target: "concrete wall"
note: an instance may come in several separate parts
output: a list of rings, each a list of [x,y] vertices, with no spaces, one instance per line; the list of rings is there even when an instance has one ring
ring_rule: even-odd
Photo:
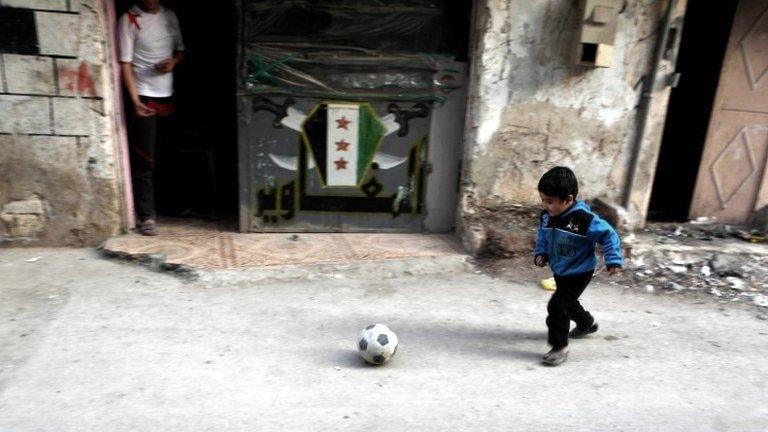
[[[119,231],[122,225],[120,170],[117,141],[113,74],[109,67],[105,10],[101,0],[0,0],[0,11],[5,19],[0,53],[0,244],[69,245],[92,245]]]
[[[572,0],[479,0],[475,10],[474,56],[465,147],[465,167],[458,225],[468,248],[475,253],[495,242],[508,242],[501,249],[528,248],[538,212],[535,208],[539,201],[536,185],[541,175],[552,166],[565,165],[573,168],[580,180],[580,198],[601,197],[614,202],[623,202],[637,122],[636,107],[640,99],[643,76],[649,72],[660,21],[668,4],[662,0],[628,0],[619,16],[613,64],[610,68],[593,68],[574,65],[573,58],[580,17],[579,2]],[[669,91],[661,84],[652,105],[654,118],[649,122],[647,148],[642,149],[642,181],[636,182],[637,205],[630,209],[636,223],[643,220],[651,187]],[[660,80],[674,69],[670,62],[663,62]],[[684,1],[674,15],[682,16]]]

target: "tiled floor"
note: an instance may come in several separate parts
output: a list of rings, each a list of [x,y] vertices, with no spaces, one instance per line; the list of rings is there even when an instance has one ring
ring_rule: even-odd
[[[166,255],[166,262],[199,268],[218,269],[232,269],[265,266],[362,261],[453,255],[462,254],[461,246],[453,235],[393,234],[301,233],[296,235],[284,233],[257,233],[245,234],[235,232],[227,225],[192,219],[161,219],[158,226],[161,234],[153,238],[133,233],[113,238],[106,242],[105,249],[110,252],[134,255],[161,253]]]

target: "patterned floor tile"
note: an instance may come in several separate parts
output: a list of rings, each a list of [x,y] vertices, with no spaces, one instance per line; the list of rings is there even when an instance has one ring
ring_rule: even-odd
[[[113,238],[107,241],[105,248],[109,251],[134,255],[164,253],[168,263],[186,265],[199,268],[220,269],[232,269],[265,266],[344,262],[462,254],[460,246],[454,237],[449,235],[304,233],[300,234],[272,233],[256,233],[246,234],[233,232],[226,224],[189,219],[161,219],[158,224],[160,235],[153,237],[129,234]]]

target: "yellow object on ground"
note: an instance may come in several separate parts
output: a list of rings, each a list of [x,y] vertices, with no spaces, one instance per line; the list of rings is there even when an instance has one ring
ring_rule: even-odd
[[[542,279],[541,282],[541,287],[546,290],[554,291],[556,288],[556,283],[554,277],[549,277],[551,278]]]

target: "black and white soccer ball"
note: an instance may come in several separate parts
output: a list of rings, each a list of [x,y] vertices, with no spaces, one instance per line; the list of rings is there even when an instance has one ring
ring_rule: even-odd
[[[396,354],[398,346],[398,340],[397,336],[390,328],[383,324],[371,324],[362,330],[358,338],[357,346],[359,354],[366,362],[374,364],[383,364],[387,362]]]

